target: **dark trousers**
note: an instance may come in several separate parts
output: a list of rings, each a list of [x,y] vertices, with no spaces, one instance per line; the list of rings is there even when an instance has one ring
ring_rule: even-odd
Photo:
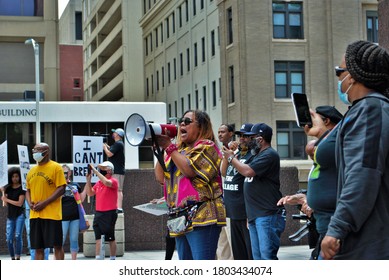
[[[169,231],[167,231],[166,240],[166,247],[165,256],[165,260],[172,260],[173,255],[175,250],[175,238],[169,236]]]
[[[252,254],[249,231],[247,227],[247,220],[237,220],[231,219],[231,243],[234,259],[235,260],[253,260]]]

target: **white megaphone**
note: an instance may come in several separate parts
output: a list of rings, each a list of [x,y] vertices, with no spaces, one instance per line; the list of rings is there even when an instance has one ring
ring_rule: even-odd
[[[162,124],[152,123],[146,122],[142,116],[136,113],[130,115],[125,124],[125,135],[127,142],[133,146],[138,146],[145,140],[153,139],[153,135],[169,135],[169,137],[174,138],[177,134],[177,127],[172,124]]]

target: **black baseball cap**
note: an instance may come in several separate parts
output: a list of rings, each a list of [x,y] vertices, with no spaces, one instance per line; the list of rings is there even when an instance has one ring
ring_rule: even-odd
[[[325,105],[327,106],[320,106],[316,107],[316,112],[326,118],[328,118],[330,119],[332,123],[337,124],[342,120],[343,116],[334,106],[329,106]]]
[[[250,132],[253,125],[252,123],[246,123],[242,125],[240,129],[241,130],[235,131],[236,136],[237,135],[239,135],[246,134],[248,132]]]

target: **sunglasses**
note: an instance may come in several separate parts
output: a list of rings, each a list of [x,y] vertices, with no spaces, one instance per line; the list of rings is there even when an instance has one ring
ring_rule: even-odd
[[[185,125],[188,125],[192,123],[193,122],[194,122],[193,120],[187,117],[183,118],[179,118],[178,120],[178,124],[181,124],[183,121]]]
[[[252,138],[252,135],[246,135],[240,134],[242,135],[238,135],[238,137],[243,138]]]
[[[340,76],[343,72],[348,71],[347,68],[342,68],[338,66],[335,66],[335,73],[337,77],[341,77]]]

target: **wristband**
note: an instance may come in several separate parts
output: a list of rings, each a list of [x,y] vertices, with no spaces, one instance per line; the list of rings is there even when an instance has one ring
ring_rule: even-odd
[[[171,155],[173,152],[178,150],[177,146],[174,144],[170,144],[166,149],[165,151],[168,156],[172,156]]]

